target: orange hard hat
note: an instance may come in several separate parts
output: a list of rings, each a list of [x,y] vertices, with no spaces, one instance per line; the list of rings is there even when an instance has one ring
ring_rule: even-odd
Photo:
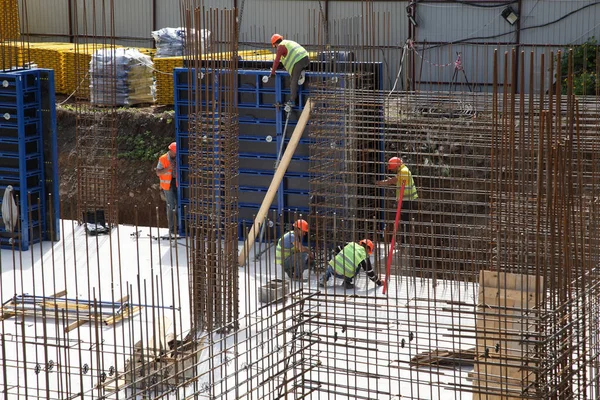
[[[395,170],[399,168],[403,163],[402,159],[398,157],[393,157],[389,159],[388,164],[388,170]]]
[[[283,36],[279,34],[275,33],[277,34],[273,34],[271,38],[271,43],[274,48],[275,46],[277,41],[282,40],[283,40]]]
[[[169,150],[175,153],[176,153],[176,146],[177,148],[176,142],[172,142],[168,147]]]
[[[374,249],[374,245],[372,241],[368,239],[364,239],[359,242],[360,245],[366,245],[366,246],[368,250],[368,254],[370,255],[372,254]]]
[[[294,223],[294,227],[299,229],[303,232],[308,233],[309,229],[309,225],[308,225],[307,221],[303,220],[304,219],[299,219]]]

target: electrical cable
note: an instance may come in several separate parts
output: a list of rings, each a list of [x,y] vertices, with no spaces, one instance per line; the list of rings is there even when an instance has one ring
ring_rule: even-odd
[[[474,3],[470,1],[458,0],[446,0],[443,4],[451,3],[458,4],[467,5],[472,7],[481,8],[496,8],[508,6],[518,2],[515,0],[511,1],[499,2],[495,4],[482,4]],[[419,5],[432,7],[436,7],[434,5],[425,3],[419,3]],[[409,6],[413,5],[417,5],[416,1],[411,3]]]
[[[496,4],[483,4],[473,3],[469,1],[459,0],[448,0],[444,2],[447,3],[455,3],[464,5],[468,5],[472,7],[481,8],[495,8],[508,6],[518,2],[516,0],[503,2]]]

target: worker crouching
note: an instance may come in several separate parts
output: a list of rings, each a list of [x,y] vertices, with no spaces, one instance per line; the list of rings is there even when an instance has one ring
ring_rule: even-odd
[[[311,259],[310,249],[302,244],[303,237],[308,234],[309,226],[305,220],[299,219],[293,225],[293,230],[286,233],[280,238],[277,244],[275,252],[275,264],[282,266],[287,276],[294,280],[303,280],[304,271],[308,269],[310,265]]]
[[[359,243],[353,242],[348,243],[344,247],[338,246],[336,254],[329,262],[329,265],[320,286],[324,287],[331,276],[334,276],[344,280],[344,289],[350,289],[354,288],[353,280],[359,273],[361,268],[364,269],[369,279],[379,286],[382,286],[382,281],[375,273],[369,258],[373,251],[374,245],[372,241],[368,239],[362,239]]]

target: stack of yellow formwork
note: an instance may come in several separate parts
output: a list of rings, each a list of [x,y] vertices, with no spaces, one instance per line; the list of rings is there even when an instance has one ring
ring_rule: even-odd
[[[19,39],[20,33],[19,15],[18,6],[18,0],[0,0],[0,41],[7,41]]]
[[[160,105],[170,105],[174,104],[174,90],[173,69],[183,67],[184,61],[183,57],[165,57],[163,58],[154,58],[154,64],[156,80],[156,103]]]
[[[41,43],[30,43],[23,49],[25,58],[29,60],[40,68],[54,69],[55,88],[57,93],[67,93],[65,83],[64,70],[64,52],[65,52],[73,48],[73,44],[61,42],[45,42]]]
[[[5,42],[0,44],[0,70],[9,70],[15,67],[23,67],[23,61],[22,44],[19,42]]]
[[[90,83],[89,75],[90,63],[93,53],[100,49],[111,47],[110,45],[96,44],[74,45],[68,50],[63,51],[64,61],[63,65],[64,83],[65,90],[68,95],[74,93],[76,98],[85,99],[89,99],[90,93],[89,87]],[[122,46],[113,46],[117,48]]]
[[[174,104],[174,90],[173,69],[183,67],[184,63],[183,57],[165,57],[163,58],[154,58],[154,63],[156,71],[156,93],[157,99],[156,103],[162,105],[170,105]],[[238,55],[242,60],[251,59],[261,60],[273,56],[270,50],[264,50],[251,50],[239,51]],[[230,58],[231,52],[221,52],[219,53],[210,53],[203,56],[206,59],[220,60]]]

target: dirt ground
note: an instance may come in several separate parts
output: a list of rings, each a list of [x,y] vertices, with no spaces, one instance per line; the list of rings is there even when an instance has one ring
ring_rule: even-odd
[[[119,203],[119,223],[156,226],[156,207],[159,207],[160,226],[166,226],[166,217],[164,211],[165,202],[160,198],[159,182],[154,170],[158,158],[153,156],[154,152],[166,153],[166,145],[175,139],[175,123],[173,110],[165,107],[147,107],[143,108],[120,108],[116,112],[118,130],[117,135],[118,154],[117,161],[118,176],[117,181],[117,199]],[[76,218],[77,196],[77,171],[76,132],[78,109],[72,105],[57,105],[57,127],[61,213],[61,218]]]

